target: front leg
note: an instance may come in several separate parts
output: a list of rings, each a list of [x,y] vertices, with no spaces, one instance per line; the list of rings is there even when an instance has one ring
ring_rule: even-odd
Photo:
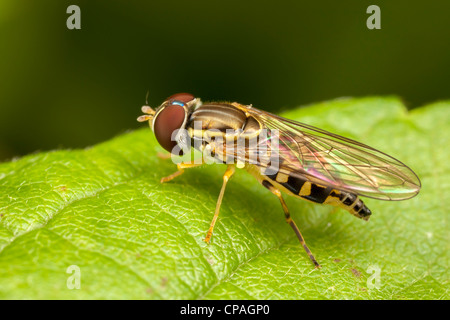
[[[202,163],[181,163],[177,164],[177,166],[178,170],[170,175],[166,177],[161,178],[160,182],[163,183],[170,181],[175,178],[179,176],[184,173],[184,169],[196,167],[203,165],[203,161]]]

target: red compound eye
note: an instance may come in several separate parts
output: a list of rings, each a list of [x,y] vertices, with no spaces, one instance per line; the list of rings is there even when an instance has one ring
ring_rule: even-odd
[[[169,104],[172,104],[173,101],[178,101],[183,103],[184,104],[185,104],[191,101],[196,98],[191,94],[187,93],[178,93],[171,96],[166,100],[169,101]]]
[[[184,120],[186,116],[186,112],[182,106],[177,105],[169,105],[159,112],[155,120],[153,129],[157,140],[162,147],[167,151],[172,152],[172,150],[176,145],[176,141],[171,141],[172,134],[176,129],[180,129],[182,127]]]

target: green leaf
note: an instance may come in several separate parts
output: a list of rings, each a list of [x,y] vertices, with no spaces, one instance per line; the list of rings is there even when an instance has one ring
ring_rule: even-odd
[[[421,178],[423,188],[418,196],[407,201],[391,202],[370,199],[364,200],[374,213],[369,222],[357,219],[341,209],[308,203],[299,199],[285,196],[289,207],[310,248],[323,267],[319,270],[315,269],[285,219],[278,200],[244,171],[239,170],[228,185],[211,244],[202,242],[210,223],[225,169],[224,165],[211,165],[189,170],[183,175],[168,183],[160,184],[159,179],[176,171],[173,162],[155,156],[161,150],[149,128],[139,129],[85,150],[64,150],[35,154],[0,165],[0,299],[353,299],[449,299],[449,231],[447,221],[450,204],[450,102],[439,102],[408,112],[396,97],[370,98],[340,99],[289,111],[285,116],[364,142],[397,158],[409,165]],[[69,289],[77,273],[66,273],[70,266],[79,266],[80,289]]]

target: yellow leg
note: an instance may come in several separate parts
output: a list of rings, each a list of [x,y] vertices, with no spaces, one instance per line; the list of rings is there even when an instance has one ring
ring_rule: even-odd
[[[306,244],[306,243],[300,231],[291,217],[287,206],[282,196],[280,191],[276,188],[269,182],[267,181],[263,181],[263,185],[279,198],[281,204],[285,215],[286,222],[289,224],[296,234],[301,244],[304,248],[309,257],[314,264],[316,269],[317,268],[321,268],[321,267],[315,258]]]
[[[170,181],[175,178],[179,176],[184,173],[184,169],[191,168],[203,165],[203,163],[198,164],[192,163],[178,163],[177,166],[178,170],[172,174],[166,177],[161,178],[160,182],[163,183]]]
[[[204,241],[208,243],[210,242],[214,227],[215,224],[219,215],[220,208],[224,194],[227,183],[230,178],[231,178],[235,171],[235,166],[234,164],[232,165],[228,165],[227,169],[225,172],[223,176],[223,184],[218,198],[214,215],[213,219],[210,225],[210,227],[204,240]]]
[[[157,153],[157,157],[163,160],[166,160],[171,158],[171,153],[167,153],[159,152]]]

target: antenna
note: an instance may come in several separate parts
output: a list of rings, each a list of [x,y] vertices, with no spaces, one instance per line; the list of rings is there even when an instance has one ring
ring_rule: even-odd
[[[148,101],[149,91],[148,89],[146,96],[145,104],[148,105]]]

